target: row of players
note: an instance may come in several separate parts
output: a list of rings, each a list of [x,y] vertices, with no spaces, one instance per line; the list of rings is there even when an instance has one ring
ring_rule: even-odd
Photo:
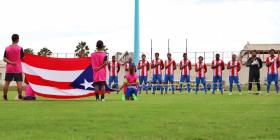
[[[165,90],[166,94],[168,90],[168,84],[170,84],[173,95],[175,90],[174,83],[174,72],[177,68],[175,60],[173,60],[170,53],[167,54],[167,60],[163,61],[163,60],[159,58],[159,53],[155,53],[155,59],[150,63],[146,59],[146,55],[142,54],[142,58],[138,63],[137,68],[139,72],[139,84],[142,86],[139,86],[139,92],[140,94],[143,88],[147,94],[148,88],[147,84],[148,82],[148,72],[151,68],[153,72],[152,81],[152,93],[155,94],[156,89],[160,89],[162,95]],[[266,66],[268,67],[267,86],[267,93],[271,92],[270,91],[270,85],[274,80],[275,84],[276,91],[278,94],[278,78],[279,58],[275,56],[275,50],[270,50],[270,56],[266,60]],[[259,69],[262,68],[262,63],[261,59],[256,56],[256,51],[252,51],[252,57],[247,60],[246,66],[250,67],[249,74],[249,91],[253,90],[252,89],[252,83],[257,83],[258,90],[260,91],[260,73]],[[224,61],[220,59],[220,54],[215,54],[215,60],[212,61],[211,69],[213,70],[213,87],[212,94],[215,94],[218,86],[220,91],[223,95],[223,83],[222,74],[225,69],[225,65]],[[241,88],[239,82],[239,78],[238,74],[241,69],[241,62],[237,60],[236,54],[232,54],[232,60],[228,62],[226,68],[230,71],[229,78],[230,88],[229,86],[230,96],[232,93],[234,83],[236,84],[240,95],[241,93]],[[179,68],[181,70],[180,87],[180,92],[182,92],[184,83],[188,84],[187,85],[187,91],[191,92],[190,73],[192,69],[192,65],[191,61],[187,57],[187,53],[183,53],[183,59],[180,61]],[[207,73],[207,67],[203,60],[204,59],[202,56],[198,56],[198,61],[195,65],[196,79],[196,88],[195,93],[199,92],[199,85],[202,84],[204,89],[206,95],[207,89],[206,84],[205,73]],[[112,61],[108,62],[109,76],[109,86],[111,87],[112,83],[115,83],[117,89],[118,87],[118,73],[119,73],[121,64],[116,60],[115,56],[112,56]],[[129,58],[128,62],[124,64],[125,70],[128,71],[130,65],[133,63],[131,58]],[[164,81],[162,81],[162,71],[165,70]]]

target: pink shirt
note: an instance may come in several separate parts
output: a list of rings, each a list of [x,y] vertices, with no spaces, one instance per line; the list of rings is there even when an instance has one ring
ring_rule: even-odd
[[[91,62],[93,70],[93,78],[94,82],[101,82],[106,81],[106,64],[104,67],[97,71],[93,68],[98,67],[99,67],[103,64],[105,63],[107,56],[105,52],[101,51],[97,51],[91,54]]]
[[[30,97],[35,97],[35,95],[30,85],[28,84],[26,84],[25,89],[25,91],[26,95],[24,96],[30,96],[28,97],[32,96]]]
[[[6,57],[9,61],[16,62],[16,65],[14,65],[7,63],[6,68],[6,73],[22,73],[21,57],[22,58],[23,56],[22,55],[23,51],[22,53],[22,48],[20,46],[16,45],[11,45],[7,47],[6,46],[4,57]]]

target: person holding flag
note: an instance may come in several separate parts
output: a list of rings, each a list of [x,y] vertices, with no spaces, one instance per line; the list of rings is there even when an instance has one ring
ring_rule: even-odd
[[[115,86],[116,84],[116,89],[118,89],[118,74],[120,70],[120,63],[116,60],[115,56],[112,56],[112,62],[111,60],[108,64],[109,76],[109,87],[112,88],[112,84],[114,81]]]
[[[182,91],[184,81],[185,82],[187,82],[187,87],[188,93],[189,93],[191,89],[190,82],[190,72],[192,68],[191,61],[187,59],[187,53],[184,53],[183,56],[183,60],[180,61],[181,79],[180,77],[180,94]]]
[[[207,89],[206,85],[205,74],[207,71],[207,67],[205,63],[203,61],[203,57],[201,56],[199,56],[199,63],[198,61],[195,65],[196,77],[196,88],[195,95],[197,95],[198,90],[199,92],[199,86],[201,82],[203,85],[205,94],[207,94]]]
[[[269,95],[270,90],[270,86],[273,81],[274,81],[275,85],[275,88],[278,95],[279,88],[278,81],[278,69],[280,65],[279,58],[275,56],[275,51],[276,50],[272,49],[269,51],[270,55],[266,60],[266,66],[268,67],[267,82],[267,95]]]
[[[212,61],[212,65],[211,67],[213,70],[213,90],[212,94],[215,94],[217,87],[218,83],[219,85],[219,89],[222,95],[223,93],[223,87],[222,72],[225,68],[225,66],[223,60],[220,59],[220,54],[217,54],[215,55],[216,59]]]
[[[160,88],[161,92],[162,95],[163,93],[163,88],[161,84],[162,84],[162,70],[164,69],[164,65],[162,60],[159,57],[159,53],[155,53],[155,58],[156,59],[152,60],[151,69],[153,69],[153,77],[152,81],[153,83],[152,94],[156,94],[155,93],[156,88]]]
[[[97,40],[96,49],[96,50],[98,50],[91,54],[91,60],[93,72],[93,77],[95,92],[96,97],[96,101],[105,101],[104,99],[105,95],[106,77],[106,67],[108,63],[107,60],[107,55],[105,51],[104,50],[105,47],[103,41],[99,40],[98,42]],[[101,94],[101,100],[99,97]]]
[[[167,60],[165,62],[165,94],[167,94],[168,89],[168,85],[170,82],[172,89],[172,93],[173,95],[175,90],[174,83],[174,72],[176,69],[176,64],[175,59],[174,61],[171,57],[171,53],[168,53],[167,56]]]
[[[142,88],[146,91],[146,95],[148,93],[147,84],[148,80],[147,82],[148,78],[148,72],[150,68],[150,64],[149,63],[146,59],[146,55],[144,54],[142,54],[142,60],[140,60],[138,64],[139,76],[140,85],[139,88],[139,94],[141,94]]]
[[[230,86],[229,88],[230,92],[229,95],[232,95],[233,83],[235,83],[236,84],[240,95],[242,95],[241,91],[241,87],[240,86],[238,74],[241,69],[241,63],[237,60],[236,59],[237,55],[236,57],[236,54],[233,54],[232,56],[232,60],[228,62],[227,66],[227,70],[228,69],[230,70],[229,79]]]

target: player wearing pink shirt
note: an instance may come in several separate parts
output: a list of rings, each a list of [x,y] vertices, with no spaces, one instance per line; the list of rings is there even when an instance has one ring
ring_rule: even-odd
[[[168,59],[165,62],[165,93],[167,94],[168,87],[168,83],[170,83],[172,88],[172,94],[174,94],[175,88],[173,84],[174,84],[174,72],[176,69],[176,64],[175,59],[174,61],[171,57],[171,53],[168,53],[167,56]]]
[[[97,51],[91,54],[91,60],[93,71],[93,78],[95,89],[96,97],[96,101],[104,101],[105,92],[106,78],[106,67],[108,62],[107,61],[107,55],[105,51],[104,50],[104,45],[103,41],[99,40],[96,45]],[[99,97],[101,94],[101,100]]]
[[[11,81],[16,81],[17,85],[18,95],[18,99],[22,99],[22,80],[23,82],[22,71],[21,60],[22,60],[24,56],[23,49],[19,46],[18,45],[19,39],[19,35],[15,34],[13,34],[11,38],[12,40],[12,45],[6,47],[4,54],[4,62],[6,62],[6,68],[5,81],[3,91],[3,98],[6,102],[8,100],[7,95],[9,86]]]
[[[270,55],[266,60],[266,66],[268,67],[267,80],[268,84],[267,85],[267,94],[269,94],[270,90],[270,86],[273,81],[274,81],[275,85],[275,88],[278,95],[279,88],[278,83],[278,69],[280,65],[279,58],[275,56],[275,50],[273,49],[270,50]]]
[[[144,90],[146,91],[146,95],[148,91],[147,87],[148,79],[148,72],[150,68],[150,64],[149,63],[146,59],[146,55],[144,54],[142,54],[142,61],[141,59],[138,63],[139,77],[140,85],[139,90],[139,94],[141,94],[141,91],[144,86]]]
[[[232,56],[232,60],[228,62],[227,66],[227,70],[228,68],[230,72],[229,76],[230,90],[229,96],[230,95],[232,95],[233,84],[234,82],[237,86],[239,92],[241,95],[241,89],[239,81],[238,73],[241,69],[241,65],[239,61],[237,59],[236,61],[236,56],[234,53]]]

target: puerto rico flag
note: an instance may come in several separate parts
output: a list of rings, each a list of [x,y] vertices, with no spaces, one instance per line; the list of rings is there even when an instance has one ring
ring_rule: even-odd
[[[68,99],[76,98],[87,97],[95,95],[93,84],[94,83],[93,78],[93,72],[91,64],[90,58],[52,58],[33,55],[25,54],[24,60],[22,62],[23,71],[29,83],[35,94],[40,96],[49,98]],[[106,84],[106,90],[108,93],[112,91]]]

